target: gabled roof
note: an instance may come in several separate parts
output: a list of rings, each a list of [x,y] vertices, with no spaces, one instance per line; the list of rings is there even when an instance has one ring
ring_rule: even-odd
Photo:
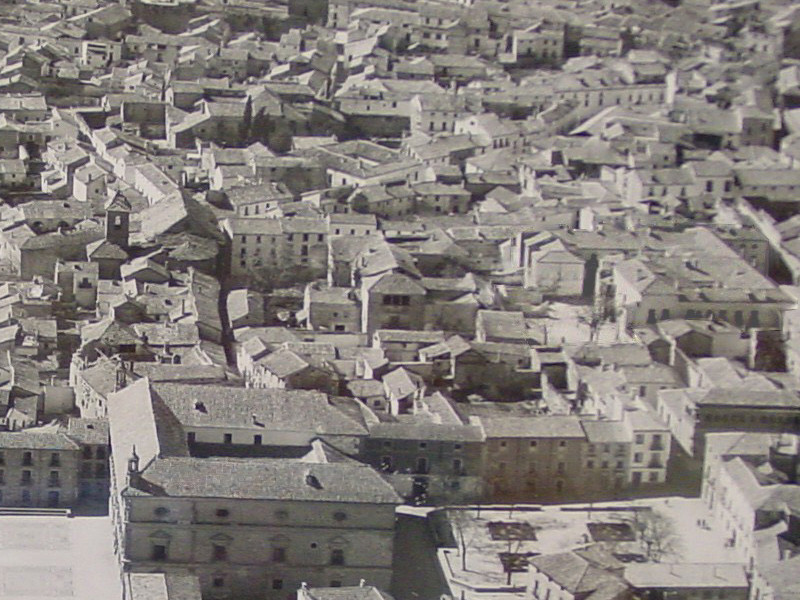
[[[0,431],[0,449],[13,449],[48,450],[78,450],[79,446],[76,442],[59,430],[50,428],[46,429],[42,428],[29,428],[22,431],[15,432],[5,431]]]
[[[108,212],[114,211],[115,212],[131,212],[132,208],[131,205],[125,196],[118,191],[114,196],[107,201],[104,208]]]
[[[369,293],[413,295],[422,296],[426,295],[426,290],[418,283],[411,278],[401,273],[391,272],[378,277],[375,281],[368,285]]]
[[[156,460],[141,474],[143,484],[156,495],[189,498],[267,499],[297,502],[350,502],[360,504],[400,504],[400,499],[388,482],[369,466],[354,462],[312,462],[305,459],[246,459],[169,457]]]
[[[99,341],[105,344],[114,345],[135,344],[140,342],[139,338],[135,333],[133,329],[109,317],[101,321],[85,325],[81,330],[81,337],[84,344],[94,341]]]
[[[577,416],[547,416],[521,417],[517,415],[502,416],[480,417],[488,438],[509,438],[513,437],[526,438],[585,438],[585,433],[580,421]]]
[[[311,365],[296,353],[286,349],[280,349],[258,360],[258,365],[268,371],[272,373],[279,378],[284,378],[301,372]]]
[[[595,593],[601,590],[605,592],[600,597],[613,598],[626,592],[629,587],[621,579],[607,570],[596,567],[589,561],[573,552],[537,556],[530,559],[530,565],[556,583],[574,597],[593,598]]]
[[[402,367],[400,367],[384,375],[382,380],[385,388],[388,394],[398,399],[401,399],[409,396],[421,388],[423,384],[421,378]]]
[[[175,383],[153,383],[150,388],[168,408],[183,428],[195,428],[262,429],[266,432],[282,431],[301,432],[318,435],[366,435],[364,426],[330,404],[326,395],[317,391],[247,388],[219,385],[195,385]]]
[[[101,239],[87,245],[87,257],[91,260],[101,260],[103,259],[124,261],[128,259],[128,253],[118,245],[105,239]]]
[[[646,564],[632,564],[625,566],[624,577],[633,587],[642,589],[689,588],[742,588],[747,589],[749,585],[743,564],[733,563],[677,563],[665,564],[650,563]]]

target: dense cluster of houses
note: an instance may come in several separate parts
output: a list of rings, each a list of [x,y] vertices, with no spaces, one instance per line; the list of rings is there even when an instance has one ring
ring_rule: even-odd
[[[393,590],[395,511],[399,505],[598,503],[675,495],[696,496],[711,517],[696,522],[724,536],[728,559],[700,570],[643,544],[654,519],[612,517],[551,552],[544,546],[523,552],[510,546],[536,538],[537,524],[482,528],[480,514],[435,511],[429,520],[448,550],[436,557],[451,596],[571,600],[681,597],[786,600],[798,554],[800,381],[800,7],[790,1],[515,0],[294,0],[259,3],[246,0],[68,0],[2,4],[0,37],[0,510],[108,507],[127,598],[383,599]],[[508,546],[481,577],[466,568],[465,522]]]

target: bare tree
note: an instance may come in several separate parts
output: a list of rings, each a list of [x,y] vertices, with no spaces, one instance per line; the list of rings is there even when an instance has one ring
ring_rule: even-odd
[[[463,571],[467,571],[467,552],[474,544],[478,539],[480,531],[475,519],[467,509],[451,509],[448,513],[449,520],[454,537],[458,545],[461,558],[461,567]]]
[[[503,567],[506,574],[506,585],[511,585],[514,572],[525,572],[527,567],[527,555],[521,552],[524,545],[524,540],[520,538],[516,538],[509,536],[507,543],[507,548],[505,558],[503,562]]]
[[[641,544],[647,559],[651,561],[658,562],[669,556],[677,554],[679,549],[679,542],[672,520],[665,516],[650,509],[644,510],[635,510],[632,525],[637,537]]]

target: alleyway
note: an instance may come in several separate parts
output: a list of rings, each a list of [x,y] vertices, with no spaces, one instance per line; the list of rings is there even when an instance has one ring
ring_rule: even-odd
[[[425,518],[398,514],[398,521],[396,529],[394,575],[391,592],[397,600],[438,600],[446,590],[445,584],[437,567],[436,550],[434,541]]]

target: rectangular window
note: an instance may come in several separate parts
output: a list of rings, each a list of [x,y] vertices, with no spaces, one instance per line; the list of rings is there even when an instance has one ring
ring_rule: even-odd
[[[254,445],[262,445],[262,436],[263,435],[258,434],[254,435]]]
[[[151,556],[151,560],[156,561],[165,561],[167,558],[167,549],[166,545],[162,544],[154,544],[152,547]]]
[[[51,457],[50,464],[51,467],[59,467],[60,465],[60,455],[61,454],[53,452],[55,453],[51,453]]]
[[[32,472],[28,470],[23,470],[25,471],[22,471],[21,481],[21,485],[31,485],[32,481]]]
[[[330,564],[336,566],[343,566],[345,563],[344,549],[331,549]]]
[[[32,464],[32,453],[30,452],[24,452],[22,460],[22,465],[25,466],[31,466]]]
[[[282,590],[284,586],[283,580],[281,579],[273,579],[272,582],[272,589],[275,590]]]
[[[276,563],[285,563],[287,560],[287,552],[286,548],[282,547],[274,547],[272,553],[272,561]]]
[[[232,434],[228,433],[227,433],[225,434],[224,435],[224,443],[227,444],[232,444]]]
[[[212,559],[215,561],[227,561],[228,557],[227,547],[223,545],[214,544],[212,548]]]

